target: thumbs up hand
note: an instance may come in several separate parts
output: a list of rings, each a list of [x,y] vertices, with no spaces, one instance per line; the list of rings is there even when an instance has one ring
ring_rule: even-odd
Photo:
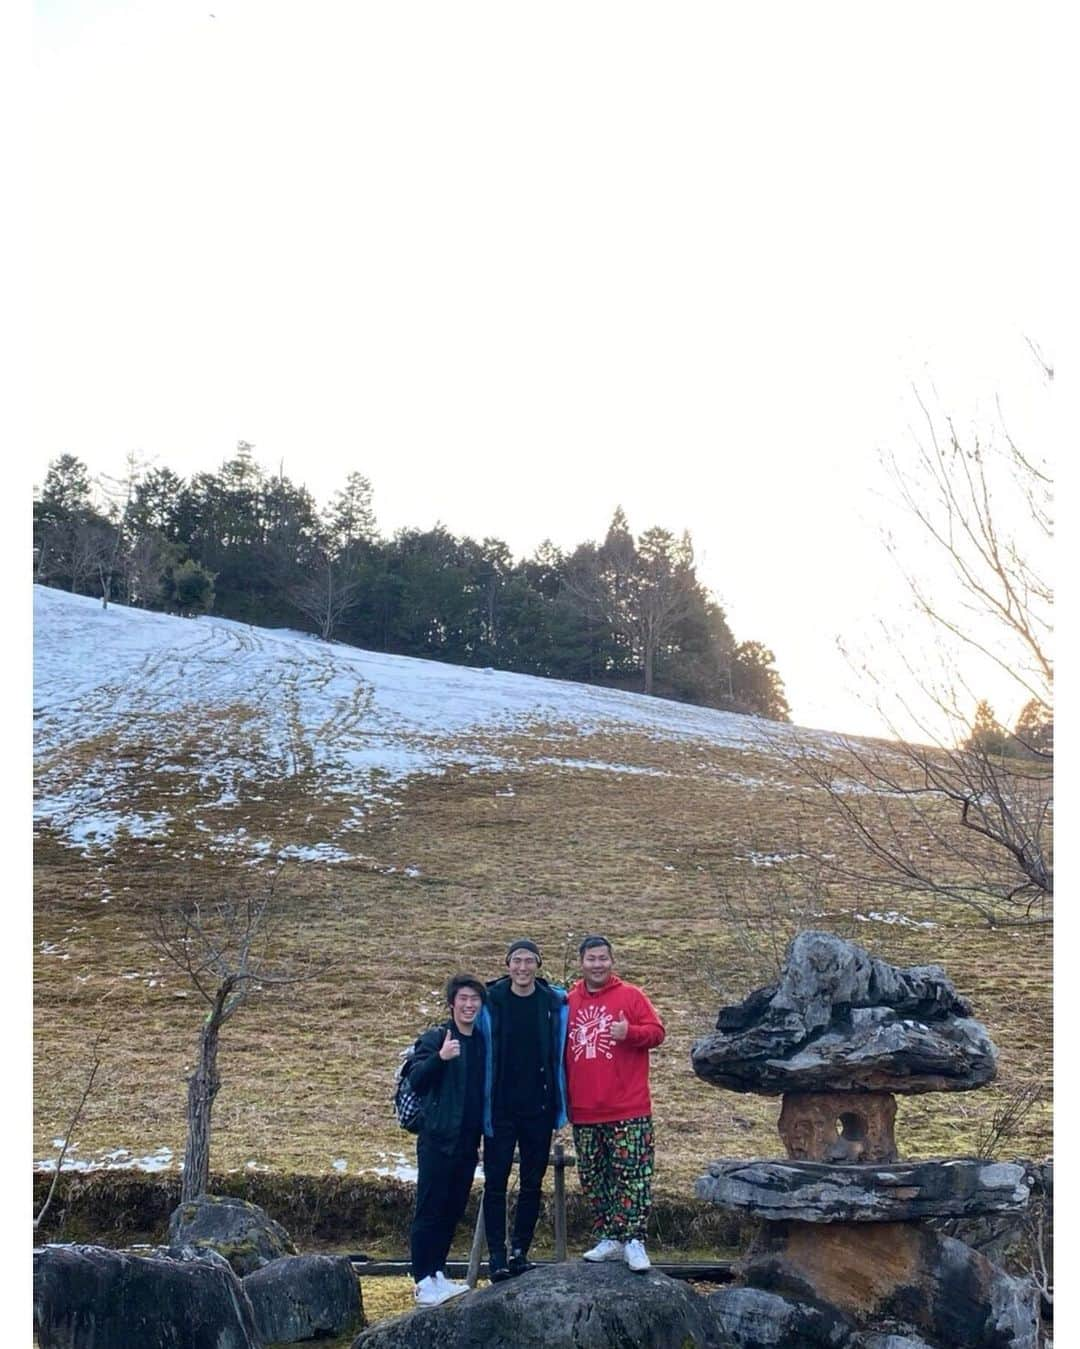
[[[624,1013],[620,1013],[619,1019],[611,1022],[610,1029],[610,1033],[612,1038],[617,1041],[621,1041],[625,1040],[629,1029],[629,1024]]]
[[[450,1031],[447,1030],[443,1043],[439,1050],[439,1057],[446,1062],[460,1055],[461,1049],[459,1041],[453,1038]]]

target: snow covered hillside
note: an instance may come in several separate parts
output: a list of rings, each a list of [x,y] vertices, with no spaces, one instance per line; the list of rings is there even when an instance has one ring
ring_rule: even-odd
[[[668,773],[632,750],[656,741],[695,742],[760,753],[790,731],[763,720],[578,684],[365,651],[286,630],[265,630],[210,616],[188,619],[112,605],[105,611],[98,600],[38,586],[34,590],[35,823],[85,851],[107,850],[123,837],[168,840],[182,814],[205,836],[206,847],[335,861],[352,856],[351,839],[371,808],[393,802],[395,788],[414,775],[441,773],[450,763],[480,771],[524,768],[622,773]],[[302,777],[306,797],[339,807],[332,833],[312,845],[254,836],[242,827],[222,829],[229,807],[283,781]],[[616,763],[574,756],[576,740],[612,730],[631,733],[623,742],[631,750]],[[539,754],[528,733],[543,727],[548,749],[553,738],[565,743],[565,755]]]

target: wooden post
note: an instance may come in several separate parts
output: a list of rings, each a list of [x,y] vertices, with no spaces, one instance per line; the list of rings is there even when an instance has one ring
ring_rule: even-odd
[[[562,1143],[556,1142],[553,1149],[554,1217],[555,1262],[565,1262],[567,1257],[566,1236],[565,1154]]]
[[[475,1288],[478,1281],[484,1235],[483,1206],[484,1193],[482,1189],[478,1208],[476,1222],[465,1281],[470,1288]]]

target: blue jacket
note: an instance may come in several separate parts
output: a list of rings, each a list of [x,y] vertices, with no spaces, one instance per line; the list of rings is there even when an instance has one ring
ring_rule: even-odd
[[[543,999],[543,1014],[546,1027],[546,1053],[542,1057],[542,1079],[541,1090],[550,1108],[555,1128],[563,1127],[568,1117],[564,1057],[568,1016],[568,996],[566,990],[541,978],[536,979],[537,992]],[[506,1042],[507,1013],[505,1009],[508,998],[513,996],[508,975],[487,984],[488,999],[475,1022],[484,1035],[489,1067],[485,1075],[485,1103],[484,1130],[486,1134],[493,1134],[493,1114],[508,1046]]]

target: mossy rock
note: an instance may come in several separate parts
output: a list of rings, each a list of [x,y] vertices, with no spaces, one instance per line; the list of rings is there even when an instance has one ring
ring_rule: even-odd
[[[194,1200],[181,1203],[171,1215],[168,1231],[170,1244],[214,1250],[224,1257],[238,1276],[242,1277],[285,1255],[296,1255],[296,1249],[286,1230],[254,1203],[227,1196],[203,1195]]]

